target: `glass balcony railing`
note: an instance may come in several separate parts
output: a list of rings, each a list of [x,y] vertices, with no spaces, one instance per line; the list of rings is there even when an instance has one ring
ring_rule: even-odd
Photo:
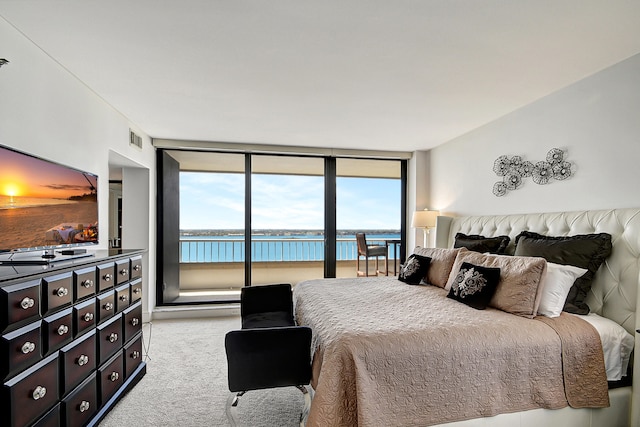
[[[260,262],[324,261],[324,240],[316,238],[261,238],[251,240],[252,261]],[[243,239],[220,238],[191,238],[180,240],[180,263],[224,263],[245,262],[245,243]],[[339,238],[336,242],[336,257],[337,261],[353,260],[357,259],[357,244],[355,238]],[[398,258],[398,245],[389,245],[389,260]],[[385,239],[367,239],[367,244],[385,245]],[[386,239],[399,239],[399,237],[390,236]]]

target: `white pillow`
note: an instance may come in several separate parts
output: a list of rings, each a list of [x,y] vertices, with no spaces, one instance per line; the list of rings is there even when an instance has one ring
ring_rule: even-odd
[[[586,273],[587,269],[577,267],[568,265],[563,265],[547,262],[547,267],[546,274],[542,280],[542,291],[540,304],[538,308],[538,314],[550,317],[558,317],[562,312],[566,299],[571,288],[576,279]]]
[[[590,313],[587,315],[575,315],[589,322],[598,332],[602,342],[606,373],[608,381],[616,381],[627,375],[627,369],[631,352],[634,347],[634,337],[625,329],[617,323],[610,319],[598,315],[594,313]]]

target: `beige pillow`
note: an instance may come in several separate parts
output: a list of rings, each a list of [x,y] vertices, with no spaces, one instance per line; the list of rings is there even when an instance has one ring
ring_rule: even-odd
[[[491,255],[469,251],[458,254],[451,270],[458,271],[463,262],[489,267],[497,267],[501,269],[500,276],[500,281],[490,302],[489,306],[523,317],[532,318],[536,315],[539,306],[542,293],[542,279],[546,272],[546,260],[538,257],[528,257]],[[452,274],[448,279],[445,289],[450,289],[456,276]]]
[[[448,279],[457,255],[461,252],[469,252],[466,248],[447,249],[445,248],[427,248],[418,247],[413,251],[417,255],[425,256],[431,258],[430,265],[425,279],[427,283],[444,288]]]

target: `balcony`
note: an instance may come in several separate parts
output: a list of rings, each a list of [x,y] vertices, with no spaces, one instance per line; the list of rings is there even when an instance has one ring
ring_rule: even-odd
[[[237,238],[200,239],[196,238],[180,239],[180,294],[179,303],[237,300],[244,281],[244,240]],[[294,285],[300,281],[324,277],[324,240],[320,238],[254,238],[251,243],[253,256],[252,269],[252,284],[281,283],[290,283]],[[337,260],[336,277],[356,277],[356,268],[357,246],[354,238],[338,238],[336,244],[336,254]],[[395,245],[389,245],[389,271],[393,274],[394,262],[398,260],[399,248]],[[367,239],[369,244],[385,244],[384,240]],[[374,262],[370,260],[370,271],[375,271]],[[380,269],[384,269],[384,261],[381,260]]]

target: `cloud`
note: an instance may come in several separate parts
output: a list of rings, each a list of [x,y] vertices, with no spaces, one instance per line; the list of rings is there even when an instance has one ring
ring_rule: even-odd
[[[257,175],[252,175],[252,228],[257,229],[324,229],[324,178],[315,176],[271,175]],[[182,172],[180,183],[180,228],[185,229],[244,229],[244,174],[198,173]],[[337,190],[337,224],[339,229],[400,229],[400,181],[387,179],[351,178],[339,178]]]

